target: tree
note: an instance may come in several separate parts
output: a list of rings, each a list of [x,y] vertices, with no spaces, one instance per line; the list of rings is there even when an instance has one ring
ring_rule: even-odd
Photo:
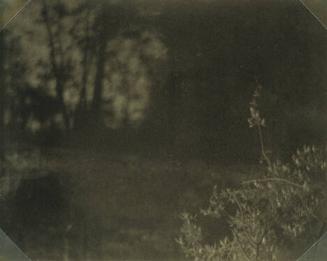
[[[62,113],[66,129],[70,129],[71,125],[69,113],[65,104],[65,93],[66,85],[70,77],[72,64],[72,60],[71,53],[72,49],[71,42],[67,39],[67,35],[64,35],[64,30],[68,30],[64,27],[63,21],[68,11],[66,7],[62,1],[51,2],[52,6],[50,7],[46,0],[42,1],[41,17],[46,29],[49,52],[49,59],[51,68],[51,72],[53,76],[55,81],[55,85],[56,97],[62,109]]]
[[[70,1],[68,4],[61,1],[53,1],[46,0],[33,3],[28,10],[22,14],[23,19],[20,17],[13,26],[13,33],[21,44],[22,48],[21,59],[28,69],[28,73],[26,89],[33,89],[31,90],[23,90],[23,93],[38,93],[42,96],[47,96],[47,100],[52,99],[57,105],[56,114],[48,114],[49,121],[56,121],[59,126],[63,125],[65,130],[73,129],[75,122],[77,108],[82,106],[85,102],[86,91],[85,88],[89,88],[89,77],[92,65],[92,53],[93,49],[90,44],[92,35],[91,31],[95,14],[95,5],[90,4],[86,1]],[[46,111],[46,108],[38,108],[38,110]],[[39,113],[34,110],[34,114]]]
[[[122,21],[133,20],[134,14],[132,10],[126,9],[122,5],[109,2],[91,3],[87,1],[72,1],[65,3],[59,0],[42,0],[31,7],[25,15],[25,19],[16,22],[14,31],[22,45],[22,59],[28,69],[27,90],[22,93],[34,93],[33,97],[41,96],[52,101],[56,108],[48,116],[48,123],[42,125],[47,128],[49,122],[57,122],[58,126],[63,125],[65,130],[70,130],[93,121],[108,127],[127,126],[132,121],[141,121],[150,106],[150,98],[154,93],[154,89],[160,86],[160,74],[159,70],[167,57],[167,50],[159,34],[151,30],[146,30],[136,25],[132,30],[122,30]],[[34,103],[39,104],[43,103],[37,98]],[[117,85],[118,77],[123,81]],[[26,116],[29,121],[32,116]],[[35,111],[33,117],[39,113]],[[39,109],[45,113],[45,109]]]
[[[104,113],[107,113],[106,121],[108,126],[119,126],[126,127],[135,125],[143,121],[151,107],[151,99],[154,95],[156,88],[160,89],[160,80],[162,75],[159,71],[165,63],[167,56],[167,49],[162,40],[159,34],[149,30],[141,30],[143,29],[130,32],[125,32],[108,43],[108,54],[109,58],[105,68],[105,78],[102,96]],[[114,117],[110,118],[111,113]]]

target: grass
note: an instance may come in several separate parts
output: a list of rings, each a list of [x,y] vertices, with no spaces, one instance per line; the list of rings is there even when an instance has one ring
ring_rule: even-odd
[[[69,243],[69,256],[75,260],[184,260],[175,242],[180,226],[179,214],[184,211],[194,211],[206,204],[214,183],[221,187],[252,176],[258,172],[258,168],[251,165],[206,162],[199,160],[154,159],[142,158],[132,155],[123,155],[114,157],[110,154],[68,150],[52,150],[45,153],[46,167],[59,175],[65,187],[71,203],[69,209],[70,217],[67,221],[72,228],[66,235]],[[58,252],[63,255],[63,245],[62,234],[59,233],[57,243],[46,245],[44,236],[39,232],[31,230],[25,237],[25,242],[30,239],[40,244],[26,244],[25,249],[26,253],[34,260],[40,259],[57,260],[57,256],[51,258],[50,253]]]

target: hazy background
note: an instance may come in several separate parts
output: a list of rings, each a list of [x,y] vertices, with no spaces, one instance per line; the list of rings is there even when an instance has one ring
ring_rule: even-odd
[[[257,168],[253,166],[259,161],[258,140],[255,132],[248,128],[248,105],[258,81],[263,87],[261,110],[267,121],[266,142],[276,158],[285,159],[298,147],[304,144],[324,145],[326,140],[327,35],[325,30],[299,1],[266,0],[262,1],[140,1],[40,1],[32,2],[2,34],[0,67],[1,101],[0,119],[3,136],[1,147],[2,160],[9,157],[14,170],[3,164],[2,174],[6,198],[1,225],[32,258],[59,260],[66,258],[73,260],[161,259],[166,260],[182,258],[175,244],[179,224],[178,215],[182,210],[199,208],[208,197],[214,184],[222,186],[247,177]]]

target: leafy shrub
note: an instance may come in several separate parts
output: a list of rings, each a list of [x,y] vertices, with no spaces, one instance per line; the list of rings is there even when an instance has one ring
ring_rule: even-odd
[[[263,131],[265,124],[265,119],[260,116],[257,100],[260,95],[261,87],[259,86],[254,93],[250,106],[250,113],[249,124],[251,128],[256,128],[259,136],[262,161],[265,166],[265,173],[253,179],[241,182],[237,187],[227,188],[220,191],[215,186],[207,209],[202,209],[198,215],[192,215],[188,213],[182,214],[183,223],[180,236],[177,241],[186,256],[195,260],[281,260],[285,246],[291,248],[293,243],[314,240],[324,231],[327,218],[327,214],[322,211],[327,198],[326,187],[326,174],[327,164],[325,156],[326,151],[313,146],[305,146],[294,154],[289,162],[272,161],[264,146]],[[229,233],[220,236],[215,243],[209,243],[204,232],[204,227],[199,220],[204,217],[210,217],[217,221],[225,220],[229,227]]]

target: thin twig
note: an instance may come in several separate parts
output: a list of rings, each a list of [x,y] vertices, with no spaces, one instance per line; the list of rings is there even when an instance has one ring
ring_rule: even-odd
[[[8,25],[24,10],[32,0],[27,0],[24,4],[10,19],[1,27],[0,32],[0,33],[4,30],[5,30]]]
[[[299,184],[292,182],[286,179],[280,178],[266,178],[262,179],[257,179],[244,181],[241,183],[246,184],[260,182],[265,182],[274,181],[289,184],[287,185],[291,185],[298,188],[303,189],[303,186]]]
[[[236,239],[236,240],[240,247],[246,259],[246,260],[250,261],[251,260],[250,256],[246,253],[246,250],[240,241],[239,236],[238,238],[237,232],[233,232],[233,234]]]

